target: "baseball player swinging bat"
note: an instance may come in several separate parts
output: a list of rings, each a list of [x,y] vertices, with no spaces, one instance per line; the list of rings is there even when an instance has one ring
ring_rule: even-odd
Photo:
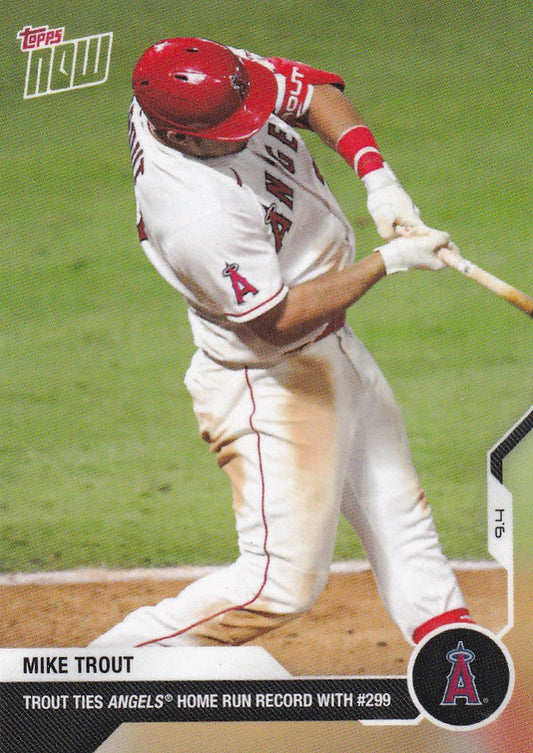
[[[188,37],[163,40],[143,52],[131,77],[134,91],[128,122],[139,237],[143,250],[158,271],[185,298],[196,350],[185,376],[201,435],[231,482],[239,556],[235,562],[192,583],[175,596],[136,610],[91,643],[91,647],[239,645],[255,639],[308,611],[327,583],[341,511],[358,535],[368,555],[384,605],[408,642],[415,644],[440,626],[473,622],[456,577],[441,548],[431,512],[414,467],[402,415],[388,382],[366,347],[345,322],[344,312],[384,277],[417,269],[440,271],[448,262],[435,257],[437,250],[454,247],[447,233],[425,226],[414,203],[383,158],[368,126],[345,95],[341,76],[282,58],[265,58],[209,40]],[[296,129],[309,128],[341,156],[362,181],[367,193],[367,209],[384,243],[356,262],[353,229]],[[402,239],[401,227],[418,237]]]
[[[438,251],[438,256],[446,265],[455,269],[465,276],[473,280],[526,313],[533,318],[533,299],[526,294],[471,262],[461,256],[458,252],[448,248],[443,248]]]

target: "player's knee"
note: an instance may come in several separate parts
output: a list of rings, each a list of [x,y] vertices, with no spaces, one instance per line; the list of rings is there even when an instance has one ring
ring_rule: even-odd
[[[300,590],[296,597],[293,601],[294,611],[299,614],[302,614],[310,610],[325,586],[325,579],[320,578],[306,584],[304,588]]]
[[[297,616],[306,612],[312,607],[325,586],[328,575],[328,571],[300,572],[286,567],[277,579],[273,579],[272,588],[267,588],[267,599],[270,595],[272,601],[272,605],[276,607],[276,611],[281,614]]]

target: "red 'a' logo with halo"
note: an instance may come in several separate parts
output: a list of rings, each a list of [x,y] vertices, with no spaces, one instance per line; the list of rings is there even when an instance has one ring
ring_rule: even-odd
[[[470,667],[470,663],[475,659],[475,655],[473,651],[465,648],[463,642],[459,641],[456,648],[449,651],[446,655],[447,660],[453,665],[447,679],[448,680],[441,706],[457,705],[458,698],[464,699],[467,705],[481,705],[481,703],[475,683],[475,678]]]
[[[253,295],[257,294],[258,290],[244,277],[238,273],[239,265],[235,263],[228,264],[226,261],[226,265],[223,271],[223,275],[230,278],[236,297],[238,305],[244,303],[244,296],[249,293]]]

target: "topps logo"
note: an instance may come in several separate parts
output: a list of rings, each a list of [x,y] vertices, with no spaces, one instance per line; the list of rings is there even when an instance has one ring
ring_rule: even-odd
[[[28,53],[24,94],[24,100],[46,95],[104,83],[108,78],[113,32],[100,34],[64,41],[64,27],[50,29],[46,26],[35,27],[27,26],[17,33],[17,37],[21,42],[21,50]]]
[[[26,51],[43,47],[51,46],[63,42],[64,27],[49,30],[48,26],[33,28],[29,26],[20,31],[17,36],[21,41],[21,50]]]

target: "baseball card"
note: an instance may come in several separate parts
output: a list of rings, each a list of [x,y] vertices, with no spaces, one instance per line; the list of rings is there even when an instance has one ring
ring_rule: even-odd
[[[415,751],[486,753],[526,751],[532,665],[530,620],[533,466],[531,98],[528,76],[530,10],[518,0],[496,7],[489,0],[355,3],[293,2],[100,3],[7,2],[2,43],[3,61],[1,370],[0,541],[0,746],[3,753],[157,753]]]

